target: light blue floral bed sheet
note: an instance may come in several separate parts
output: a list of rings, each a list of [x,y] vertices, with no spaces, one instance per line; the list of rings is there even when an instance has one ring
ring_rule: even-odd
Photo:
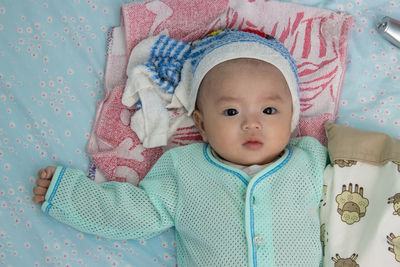
[[[118,26],[120,5],[131,2],[127,0],[71,0],[65,1],[47,0],[0,0],[0,265],[9,266],[176,266],[174,230],[171,229],[157,237],[144,241],[114,241],[79,232],[44,215],[31,200],[36,173],[41,167],[58,164],[86,170],[90,160],[85,151],[98,102],[104,97],[103,83],[106,55],[106,45],[107,33],[111,26]],[[400,1],[352,0],[294,0],[293,2],[352,14],[355,18],[349,48],[347,68],[337,122],[340,124],[387,133],[400,139],[400,50],[387,42],[375,31],[375,26],[384,15],[400,20]]]

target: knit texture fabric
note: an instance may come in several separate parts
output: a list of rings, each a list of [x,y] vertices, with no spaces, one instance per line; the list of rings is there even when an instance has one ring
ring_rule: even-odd
[[[164,35],[149,37],[137,45],[132,51],[127,69],[128,78],[136,79],[135,71],[136,73],[144,72],[151,80],[154,84],[168,93],[173,94],[176,87],[180,81],[181,71],[184,63],[191,51],[191,47],[190,43],[177,40]]]
[[[139,188],[127,183],[110,182],[98,184],[86,178],[82,172],[58,167],[41,209],[55,218],[82,231],[114,239],[137,239],[150,238],[175,225],[178,266],[319,266],[322,257],[318,208],[322,190],[322,179],[327,157],[326,149],[314,139],[306,137],[292,140],[282,157],[252,178],[241,171],[221,163],[214,158],[208,145],[203,143],[198,143],[170,150],[164,154],[141,183]]]

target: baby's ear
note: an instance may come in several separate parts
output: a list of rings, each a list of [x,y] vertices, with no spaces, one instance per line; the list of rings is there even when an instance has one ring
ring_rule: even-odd
[[[196,109],[193,113],[192,117],[197,127],[198,128],[204,142],[207,142],[207,137],[204,125],[203,116],[203,115],[200,110]]]

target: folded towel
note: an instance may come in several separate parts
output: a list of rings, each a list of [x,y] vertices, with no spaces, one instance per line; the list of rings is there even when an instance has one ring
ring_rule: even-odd
[[[128,170],[137,173],[139,182],[151,167],[154,162],[165,150],[177,145],[182,145],[201,140],[195,127],[178,127],[164,148],[144,148],[136,134],[129,126],[129,118],[137,109],[124,107],[121,102],[123,87],[127,78],[125,72],[131,50],[141,41],[151,36],[163,34],[182,41],[191,41],[200,38],[213,31],[226,28],[245,30],[253,30],[271,35],[285,45],[297,62],[300,86],[300,105],[299,136],[309,135],[315,137],[323,143],[327,143],[323,125],[325,120],[334,120],[337,112],[346,63],[348,37],[352,22],[352,17],[344,13],[337,13],[327,10],[288,3],[269,1],[213,0],[194,0],[190,1],[170,0],[128,4],[121,7],[121,25],[111,30],[108,43],[109,47],[105,75],[105,84],[106,96],[100,103],[87,149],[94,163],[105,175],[110,180],[127,181]],[[127,138],[132,141],[122,143]],[[121,157],[119,151],[125,151]],[[132,158],[124,158],[128,154]],[[134,151],[131,155],[127,151]],[[119,90],[117,94],[112,91]]]

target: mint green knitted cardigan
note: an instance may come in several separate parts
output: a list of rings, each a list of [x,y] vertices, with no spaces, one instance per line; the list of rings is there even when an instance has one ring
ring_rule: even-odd
[[[42,207],[43,211],[55,218],[82,231],[114,239],[144,239],[152,237],[173,226],[175,226],[178,266],[319,266],[322,256],[318,207],[321,198],[323,174],[327,159],[326,149],[315,139],[308,137],[292,139],[281,158],[267,167],[252,178],[243,172],[221,163],[213,157],[208,144],[198,143],[170,150],[161,157],[138,187],[127,183],[109,182],[98,184],[85,177],[84,172],[58,167],[46,196],[46,200]]]

